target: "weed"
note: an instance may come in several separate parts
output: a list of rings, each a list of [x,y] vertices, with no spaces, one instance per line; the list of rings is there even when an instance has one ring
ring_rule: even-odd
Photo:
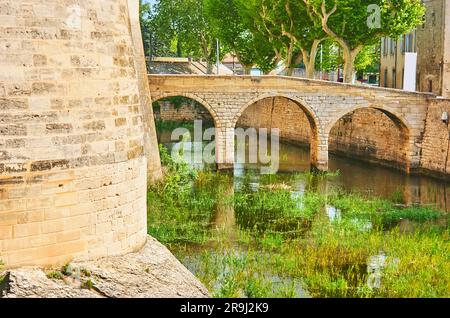
[[[46,274],[47,278],[55,280],[64,280],[64,276],[65,277],[63,273],[59,271],[53,271]]]
[[[95,285],[93,281],[90,279],[87,280],[82,282],[80,286],[81,289],[86,289],[91,290],[93,289]]]
[[[250,173],[234,181],[229,175],[206,172],[194,172],[181,163],[174,163],[163,148],[162,157],[166,167],[167,174],[164,182],[149,189],[149,233],[168,245],[177,256],[207,287],[215,297],[449,297],[450,275],[450,251],[448,222],[441,225],[433,223],[437,218],[447,217],[438,211],[427,207],[398,207],[399,200],[386,200],[357,193],[349,193],[338,188],[321,189],[319,181],[334,175],[301,174],[259,177]],[[221,211],[230,212],[235,221],[228,230],[214,230],[213,224]],[[369,269],[373,257],[384,259],[375,270],[379,272],[380,284],[373,288],[368,282],[374,279]],[[405,218],[416,224],[415,230],[407,233],[401,231],[396,224]],[[304,191],[296,192],[293,184],[299,180],[306,185]],[[325,213],[330,205],[336,211],[332,219]]]

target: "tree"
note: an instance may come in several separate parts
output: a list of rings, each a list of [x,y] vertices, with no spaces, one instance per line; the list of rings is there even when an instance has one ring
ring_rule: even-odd
[[[188,57],[206,60],[207,65],[207,72],[212,73],[213,66],[216,61],[216,41],[214,36],[212,27],[204,11],[204,4],[203,0],[158,0],[154,6],[153,10],[144,4],[141,9],[141,22],[146,44],[147,51],[150,55]]]
[[[183,49],[186,54],[195,58],[201,58],[205,60],[207,64],[207,70],[208,74],[211,74],[217,58],[216,41],[213,28],[206,14],[203,0],[173,0],[176,1],[181,1],[178,5],[178,13],[177,17],[178,29],[178,35],[181,42],[182,40]]]
[[[140,13],[141,19],[141,26],[143,37],[145,54],[151,57],[156,56],[182,56],[181,43],[178,39],[177,10],[177,1],[172,0],[168,1],[165,0],[157,2],[153,8],[151,6],[148,2],[145,3],[141,0]]]
[[[342,49],[337,42],[332,39],[327,39],[321,43],[322,59],[318,55],[316,59],[316,67],[317,69],[321,68],[324,72],[336,71],[344,62],[342,54]],[[365,46],[357,56],[355,60],[355,69],[359,78],[363,76],[366,73],[374,73],[379,72],[380,54],[380,48],[379,44],[369,46]]]
[[[416,26],[422,23],[425,11],[425,7],[420,0],[371,0],[369,6],[365,1],[357,0],[303,0],[311,13],[321,23],[323,30],[343,48],[344,60],[344,82],[350,83],[354,82],[355,60],[358,55],[365,46],[374,45],[379,42],[381,38],[387,36],[395,38],[401,35],[409,32]]]
[[[303,62],[305,65],[307,77],[311,79],[314,75],[314,63],[318,47],[321,41],[325,39],[326,35],[318,21],[313,18],[306,5],[302,0],[241,0],[242,4],[246,9],[254,23],[258,32],[266,37],[271,44],[275,53],[279,60],[283,59],[286,67],[286,74],[292,75],[294,67]]]
[[[222,44],[231,50],[238,58],[244,69],[244,74],[250,74],[251,69],[256,63],[258,59],[258,43],[259,39],[252,33],[239,12],[238,4],[236,0],[204,0],[206,14],[210,20],[210,24],[213,28],[214,35],[219,38]]]
[[[282,0],[288,20],[285,23],[281,22],[282,34],[293,40],[296,45],[299,49],[302,55],[302,59],[305,66],[306,74],[306,78],[314,78],[315,62],[318,49],[321,42],[327,38],[326,34],[319,23],[311,16],[305,3],[301,0]]]

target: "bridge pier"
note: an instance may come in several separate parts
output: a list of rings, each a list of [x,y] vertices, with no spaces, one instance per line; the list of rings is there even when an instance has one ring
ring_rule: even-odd
[[[313,171],[327,172],[329,167],[328,166],[329,162],[328,141],[329,135],[323,134],[316,139],[313,139],[311,143],[311,167]]]
[[[235,142],[235,136],[234,129],[230,127],[223,127],[219,128],[216,128],[216,161],[217,169],[221,171],[233,170],[234,166],[234,162],[235,148],[234,144]]]

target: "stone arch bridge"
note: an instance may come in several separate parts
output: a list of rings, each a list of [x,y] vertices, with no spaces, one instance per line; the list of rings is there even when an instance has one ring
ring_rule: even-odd
[[[231,168],[234,161],[234,129],[240,117],[248,107],[261,100],[271,97],[284,97],[296,103],[305,113],[310,123],[312,132],[311,145],[311,164],[318,169],[324,171],[328,170],[328,148],[330,132],[333,127],[342,117],[359,109],[370,108],[379,110],[388,116],[400,129],[404,130],[407,139],[406,160],[405,170],[409,172],[420,165],[421,147],[429,102],[437,98],[432,94],[408,92],[398,90],[373,87],[352,85],[330,82],[278,76],[263,76],[259,77],[241,76],[164,75],[149,75],[150,91],[154,102],[167,97],[182,96],[192,99],[202,104],[210,113],[214,120],[216,129],[216,147],[217,163],[219,168]]]

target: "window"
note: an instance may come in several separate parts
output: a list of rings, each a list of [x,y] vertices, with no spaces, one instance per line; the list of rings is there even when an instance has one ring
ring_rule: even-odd
[[[390,39],[390,54],[393,55],[395,54],[395,51],[396,47],[395,42],[394,40],[390,38],[389,41]]]
[[[386,67],[384,74],[384,87],[388,87],[388,70]]]
[[[388,55],[388,48],[389,44],[388,37],[387,39],[386,37],[382,39],[382,45],[383,55],[386,56]]]
[[[397,88],[397,82],[396,75],[396,71],[394,68],[392,71],[392,86],[393,88]]]
[[[404,51],[407,52],[413,52],[413,33],[411,33],[404,36],[405,40],[404,45]]]

